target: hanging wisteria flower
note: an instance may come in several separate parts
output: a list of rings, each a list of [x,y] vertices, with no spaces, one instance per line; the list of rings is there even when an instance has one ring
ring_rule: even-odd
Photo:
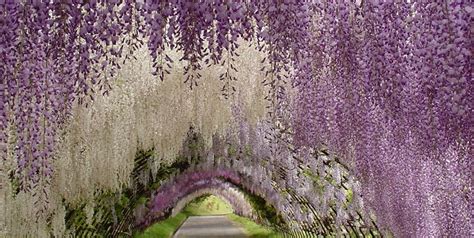
[[[139,149],[143,141],[148,141],[146,148],[167,140],[180,143],[168,138],[186,133],[164,132],[159,120],[175,120],[172,109],[160,111],[160,115],[149,113],[153,103],[173,107],[193,104],[193,116],[184,127],[208,128],[207,141],[179,154],[197,160],[207,154],[208,159],[189,171],[171,178],[158,191],[150,205],[151,215],[141,223],[147,225],[155,218],[154,214],[168,210],[186,195],[208,187],[223,188],[222,180],[238,185],[270,202],[287,221],[296,220],[288,226],[294,230],[324,235],[358,234],[373,233],[380,226],[399,237],[468,236],[472,234],[472,144],[474,140],[474,84],[472,78],[472,33],[473,3],[462,0],[428,1],[424,0],[316,1],[284,0],[202,0],[198,1],[178,0],[141,1],[121,0],[60,1],[56,0],[2,0],[0,5],[0,190],[4,192],[3,181],[8,181],[12,188],[6,194],[32,191],[35,197],[47,201],[54,175],[62,175],[52,167],[54,159],[75,163],[72,154],[99,160],[101,156],[116,157],[119,145],[103,153],[91,153],[82,141],[109,138],[120,145]],[[261,83],[265,91],[261,110],[266,118],[248,114],[240,103],[233,104],[228,112],[233,118],[232,122],[210,124],[195,114],[210,112],[204,107],[217,102],[177,96],[179,85],[171,92],[160,91],[164,97],[149,97],[150,90],[146,88],[141,92],[123,90],[118,108],[100,107],[101,100],[113,92],[112,87],[124,83],[114,81],[121,68],[144,45],[151,60],[151,74],[163,82],[174,72],[173,64],[183,62],[182,82],[193,91],[201,85],[218,85],[224,98],[239,102],[258,100],[253,85],[245,85],[241,93],[236,89],[242,70],[237,65],[239,47],[249,41],[264,55],[259,64]],[[108,124],[133,107],[133,112],[141,112],[136,122],[156,116],[154,130],[136,129],[131,126],[118,129]],[[64,144],[74,144],[68,152],[58,142],[63,132],[88,130],[93,138],[69,138]],[[77,123],[82,113],[103,114],[105,128]],[[175,147],[163,151],[157,164],[178,156]],[[121,168],[113,167],[111,174],[128,172],[131,162],[125,159]],[[142,107],[135,93],[157,100]],[[205,69],[220,66],[216,76],[204,74]],[[96,183],[112,184],[115,176]],[[148,138],[127,138],[126,132]],[[46,211],[48,205],[34,206]],[[128,113],[126,119],[136,118]],[[93,167],[83,173],[92,173]]]

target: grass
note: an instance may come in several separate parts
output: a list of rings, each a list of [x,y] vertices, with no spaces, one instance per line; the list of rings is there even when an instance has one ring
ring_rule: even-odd
[[[270,228],[262,226],[249,219],[245,217],[243,217],[233,214],[228,214],[227,216],[233,221],[242,225],[245,230],[247,235],[252,238],[264,238],[269,237],[276,238],[283,237],[283,235],[275,231]]]
[[[160,238],[171,237],[171,236],[178,227],[185,221],[188,216],[185,212],[181,212],[175,216],[162,221],[158,222],[153,225],[149,227],[142,233],[136,235],[133,237],[140,238],[154,238],[158,237]]]
[[[232,213],[233,211],[231,207],[228,203],[213,195],[208,195],[197,199],[186,206],[186,208],[175,216],[156,223],[149,227],[143,232],[135,235],[134,238],[155,238],[157,237],[162,238],[171,237],[174,232],[178,229],[188,216],[211,215],[226,215],[233,221],[241,225],[244,229],[249,237],[257,238],[262,237],[284,237],[269,228],[264,227],[257,224],[250,219],[239,216]]]
[[[192,215],[220,215],[229,214],[233,212],[233,210],[231,206],[226,202],[215,196],[211,195],[199,198],[196,202],[191,202],[183,211],[187,212]]]
[[[233,211],[230,205],[222,200],[214,196],[204,196],[199,198],[187,205],[185,209],[173,217],[170,217],[162,221],[156,223],[149,227],[143,232],[135,235],[134,237],[139,238],[154,238],[158,237],[161,238],[170,237],[179,227],[186,219],[188,216],[209,215],[220,215],[232,213]]]

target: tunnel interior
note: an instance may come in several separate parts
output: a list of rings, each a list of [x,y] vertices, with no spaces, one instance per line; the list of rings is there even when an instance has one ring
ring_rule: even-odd
[[[229,203],[234,214],[285,237],[468,237],[472,234],[473,102],[474,84],[472,80],[472,22],[474,9],[469,1],[367,0],[323,1],[275,0],[159,0],[21,0],[0,0],[0,237],[134,237],[156,224],[181,216],[190,202],[211,193]]]

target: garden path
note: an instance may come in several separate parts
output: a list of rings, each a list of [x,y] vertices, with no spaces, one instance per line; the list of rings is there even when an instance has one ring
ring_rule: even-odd
[[[175,234],[173,238],[198,238],[202,237],[211,238],[244,238],[249,237],[244,233],[244,229],[235,224],[225,216],[219,216],[192,216],[188,217],[186,221],[182,225]]]

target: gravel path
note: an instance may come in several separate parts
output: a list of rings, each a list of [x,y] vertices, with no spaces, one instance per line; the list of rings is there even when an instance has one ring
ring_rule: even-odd
[[[246,238],[249,236],[246,236],[243,229],[235,224],[231,221],[225,216],[190,216],[186,220],[175,234],[174,237],[177,238],[195,238],[203,237],[210,238]]]

